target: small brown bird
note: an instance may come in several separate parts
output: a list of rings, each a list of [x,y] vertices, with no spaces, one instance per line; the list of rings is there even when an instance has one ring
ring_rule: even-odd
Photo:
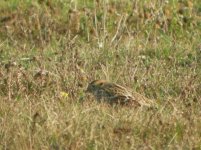
[[[87,89],[86,92],[92,93],[100,103],[101,102],[103,101],[112,104],[130,105],[133,106],[147,106],[149,107],[154,105],[154,101],[145,97],[142,95],[136,92],[132,92],[132,91],[124,87],[114,83],[109,82],[105,80],[95,80],[90,83],[89,84]]]

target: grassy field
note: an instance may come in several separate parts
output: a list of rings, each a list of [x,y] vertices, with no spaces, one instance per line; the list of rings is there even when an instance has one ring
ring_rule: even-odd
[[[0,149],[50,149],[54,150],[75,149],[85,149],[89,150],[98,149],[189,149],[197,150],[201,148],[201,43],[201,0],[141,0],[130,1],[110,0],[106,1],[94,0],[57,0],[53,1],[49,0],[1,0],[0,5]],[[131,88],[149,98],[156,100],[158,104],[158,109],[115,107],[97,103],[93,97],[84,92],[89,82],[95,79],[106,79]]]

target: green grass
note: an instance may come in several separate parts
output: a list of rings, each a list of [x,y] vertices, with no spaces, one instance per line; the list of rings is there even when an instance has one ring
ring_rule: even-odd
[[[71,2],[58,0],[53,2],[48,0],[30,1],[19,1],[13,0],[0,2],[0,127],[0,149],[110,149],[201,149],[201,123],[200,119],[201,95],[201,47],[200,43],[201,33],[200,8],[201,4],[200,0],[184,1],[171,1],[159,4],[156,0],[152,1],[140,1],[133,5],[131,1],[76,1]],[[95,79],[106,79],[127,86],[151,99],[155,99],[159,105],[157,109],[117,107],[97,103],[94,98],[84,92],[88,83]]]

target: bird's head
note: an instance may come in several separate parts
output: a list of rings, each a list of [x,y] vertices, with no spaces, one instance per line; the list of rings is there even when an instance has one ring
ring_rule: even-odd
[[[92,92],[100,89],[104,86],[104,84],[108,83],[108,81],[104,80],[95,80],[90,83],[89,84],[86,91],[87,92],[94,93]]]

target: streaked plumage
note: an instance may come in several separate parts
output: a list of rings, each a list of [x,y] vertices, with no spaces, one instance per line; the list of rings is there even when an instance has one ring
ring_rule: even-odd
[[[91,93],[95,96],[98,101],[105,101],[111,104],[117,104],[128,105],[137,106],[141,106],[145,105],[146,106],[150,106],[154,104],[153,100],[151,100],[136,92],[132,92],[132,91],[124,87],[114,83],[109,82],[105,80],[95,80],[90,83],[89,83],[88,87],[86,91]]]

